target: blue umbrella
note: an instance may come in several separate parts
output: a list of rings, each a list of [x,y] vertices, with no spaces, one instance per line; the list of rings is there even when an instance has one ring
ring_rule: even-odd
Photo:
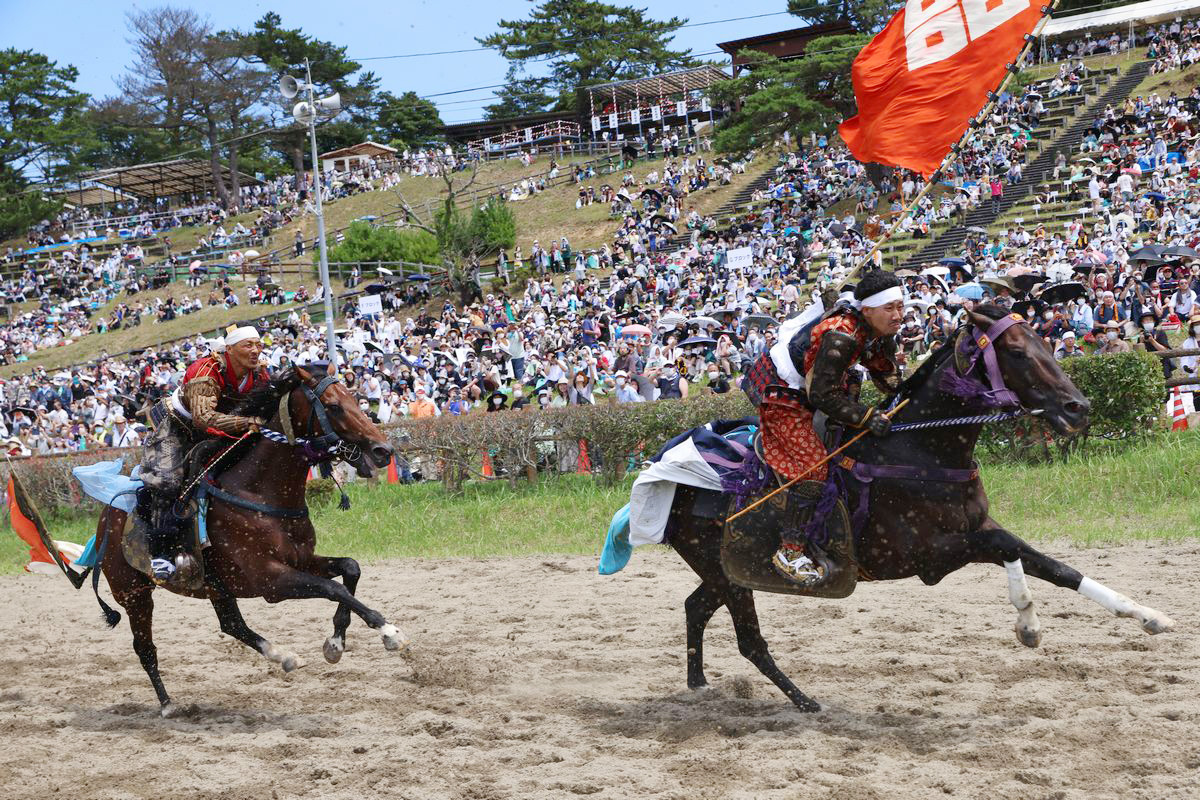
[[[941,259],[938,263],[947,266],[955,266],[960,267],[965,266],[966,260],[960,257],[950,257]]]
[[[974,300],[980,300],[984,295],[984,287],[977,283],[969,283],[958,286],[954,289],[954,293],[964,298]]]
[[[429,281],[433,278],[426,274],[414,274],[406,277],[408,281]]]
[[[1161,202],[1166,200],[1166,196],[1160,192],[1153,191],[1145,193],[1145,197]]]

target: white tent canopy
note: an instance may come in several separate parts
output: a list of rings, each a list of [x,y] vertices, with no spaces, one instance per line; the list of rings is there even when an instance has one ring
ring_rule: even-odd
[[[1143,2],[1088,13],[1053,19],[1048,22],[1041,33],[1046,38],[1098,28],[1111,28],[1133,22],[1139,26],[1158,23],[1180,17],[1193,16],[1200,11],[1200,0],[1147,0]]]

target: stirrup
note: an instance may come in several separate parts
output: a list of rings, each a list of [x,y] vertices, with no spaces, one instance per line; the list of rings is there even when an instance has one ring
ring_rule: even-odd
[[[826,569],[803,553],[792,555],[789,547],[785,545],[778,549],[772,558],[772,564],[777,573],[792,582],[804,586],[816,586],[825,580],[827,574]]]

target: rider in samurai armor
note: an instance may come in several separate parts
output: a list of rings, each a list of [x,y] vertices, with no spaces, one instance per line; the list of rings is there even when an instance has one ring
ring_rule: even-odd
[[[179,388],[150,411],[156,427],[146,443],[140,476],[145,485],[138,495],[138,512],[148,524],[147,544],[151,555],[152,576],[157,583],[165,584],[185,565],[189,557],[181,545],[185,529],[175,509],[182,496],[186,454],[194,444],[212,433],[240,436],[265,424],[266,420],[229,414],[233,407],[250,391],[268,380],[267,372],[259,366],[262,344],[256,328],[245,326],[233,330],[225,336],[225,352],[200,358],[188,367]]]
[[[892,423],[880,409],[863,405],[857,398],[856,365],[862,364],[880,390],[890,393],[898,376],[895,336],[903,322],[903,292],[900,280],[890,273],[874,270],[866,274],[855,289],[852,302],[841,302],[814,324],[804,325],[803,315],[782,324],[778,342],[756,360],[741,385],[760,412],[763,453],[768,464],[786,479],[800,476],[827,456],[825,445],[813,424],[815,412],[821,412],[835,425],[869,429],[875,436],[886,436]],[[838,571],[849,567],[823,555],[820,560],[811,559],[804,542],[785,539],[772,560],[774,568],[788,580],[812,589],[833,581]],[[824,465],[807,474],[807,480],[825,480],[828,474]]]

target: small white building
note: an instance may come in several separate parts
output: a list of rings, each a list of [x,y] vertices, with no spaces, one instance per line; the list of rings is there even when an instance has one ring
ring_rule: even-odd
[[[360,164],[364,164],[372,159],[393,158],[397,155],[397,149],[370,141],[362,143],[321,154],[319,158],[321,162],[323,172],[335,171],[344,172]]]

